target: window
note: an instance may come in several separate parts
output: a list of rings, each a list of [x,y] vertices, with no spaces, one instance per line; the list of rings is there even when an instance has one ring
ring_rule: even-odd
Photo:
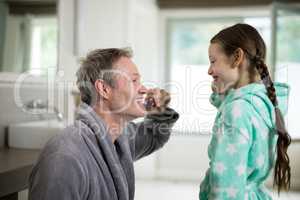
[[[51,17],[36,17],[32,19],[31,40],[30,71],[34,74],[39,74],[37,75],[46,74],[51,74],[51,76],[55,75],[56,71],[57,61],[57,21],[55,16]]]
[[[277,32],[276,36],[276,43],[277,49],[275,58],[276,62],[275,79],[281,82],[285,82],[289,84],[291,88],[289,100],[288,105],[288,113],[286,119],[288,130],[292,138],[300,138],[300,130],[299,119],[300,108],[299,101],[300,103],[300,98],[297,91],[300,91],[300,82],[299,78],[300,70],[300,10],[290,9],[280,9],[276,14],[277,24],[276,28]]]
[[[170,53],[170,82],[172,98],[172,106],[176,108],[181,115],[180,121],[176,123],[174,129],[183,134],[208,134],[210,131],[217,111],[214,108],[209,102],[209,97],[211,93],[210,84],[211,83],[210,78],[207,73],[208,67],[208,57],[207,53],[209,41],[212,36],[223,27],[236,23],[240,19],[230,19],[225,20],[221,19],[197,20],[170,20],[168,24],[169,32],[168,41]]]
[[[51,76],[55,75],[57,68],[58,30],[57,10],[56,1],[47,2],[33,1],[9,1],[4,3],[0,3],[1,16],[0,27],[3,33],[0,37],[0,72],[6,72],[20,74],[18,73],[28,72],[36,75]]]
[[[259,31],[267,45],[267,65],[272,66],[272,53],[271,49],[272,33],[271,11],[261,15],[239,15],[231,16],[227,14],[223,17],[199,17],[184,19],[178,17],[174,18],[170,17],[167,21],[167,54],[170,73],[168,79],[170,82],[170,90],[172,94],[172,106],[176,108],[181,115],[179,122],[175,125],[174,129],[177,133],[185,135],[194,134],[210,134],[216,113],[216,110],[209,102],[211,78],[206,74],[209,66],[208,53],[209,40],[220,30],[236,23],[247,23],[252,25]],[[277,18],[278,22],[276,36],[277,40],[275,46],[277,50],[275,70],[275,80],[289,83],[292,89],[289,101],[289,114],[287,118],[287,123],[289,131],[293,138],[300,138],[300,127],[295,120],[299,117],[295,114],[300,112],[300,106],[295,104],[300,100],[295,93],[300,86],[297,76],[300,72],[300,14],[297,12],[278,12]]]

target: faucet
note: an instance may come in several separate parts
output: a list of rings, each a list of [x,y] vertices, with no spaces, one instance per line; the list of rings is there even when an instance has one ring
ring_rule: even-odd
[[[27,111],[39,111],[38,114],[42,115],[41,110],[53,108],[52,109],[56,117],[59,121],[63,121],[63,114],[60,112],[59,112],[58,108],[54,106],[50,106],[48,103],[48,101],[44,101],[40,99],[35,99],[37,100],[32,100],[24,104],[23,109],[25,109]]]
[[[53,111],[54,111],[56,116],[59,121],[63,121],[63,114],[60,112],[58,111],[60,110],[56,109],[58,108],[53,106]]]

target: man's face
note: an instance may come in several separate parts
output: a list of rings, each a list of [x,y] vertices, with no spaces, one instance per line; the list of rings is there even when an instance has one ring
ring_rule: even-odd
[[[145,114],[145,109],[143,105],[143,96],[148,90],[141,84],[140,75],[138,71],[137,66],[133,63],[131,59],[127,57],[121,57],[114,65],[113,69],[116,70],[116,76],[114,76],[114,86],[112,90],[110,105],[111,111],[125,116],[127,118],[131,119],[131,120],[139,117],[143,117]]]

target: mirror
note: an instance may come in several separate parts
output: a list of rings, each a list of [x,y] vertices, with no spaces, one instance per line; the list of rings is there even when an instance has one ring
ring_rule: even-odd
[[[57,70],[58,31],[57,8],[57,0],[2,0],[0,3],[0,72],[6,72],[19,73],[28,72],[32,74],[43,76],[51,74],[54,76]]]

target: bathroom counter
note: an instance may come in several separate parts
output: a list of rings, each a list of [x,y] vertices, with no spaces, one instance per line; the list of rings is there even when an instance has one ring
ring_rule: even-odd
[[[0,148],[0,200],[13,200],[18,198],[18,192],[23,190],[28,187],[28,178],[34,163],[37,159],[40,152],[40,150],[29,150],[9,148]]]

